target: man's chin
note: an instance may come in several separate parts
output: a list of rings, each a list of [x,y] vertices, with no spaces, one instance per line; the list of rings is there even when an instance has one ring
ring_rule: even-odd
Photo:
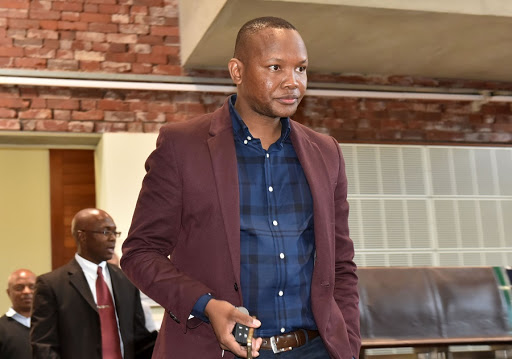
[[[273,117],[277,117],[281,118],[286,117],[291,117],[296,113],[297,109],[298,106],[296,105],[292,106],[289,106],[283,109],[275,109],[274,114],[276,115]]]

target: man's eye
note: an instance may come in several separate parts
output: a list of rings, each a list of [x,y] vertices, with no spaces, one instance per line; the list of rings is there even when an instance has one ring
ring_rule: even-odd
[[[275,71],[279,70],[279,65],[272,65],[268,67],[273,71]]]
[[[28,287],[31,291],[32,290],[36,287],[34,285],[30,284],[26,285],[16,285],[12,288],[16,291],[20,292],[24,290],[26,288],[24,287]]]
[[[306,67],[305,66],[301,66],[297,68],[297,71],[301,73],[305,72],[306,71]]]

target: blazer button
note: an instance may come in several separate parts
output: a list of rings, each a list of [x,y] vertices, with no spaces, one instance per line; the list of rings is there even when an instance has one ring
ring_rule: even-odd
[[[237,291],[238,291],[238,285],[235,281],[234,286],[234,290]]]

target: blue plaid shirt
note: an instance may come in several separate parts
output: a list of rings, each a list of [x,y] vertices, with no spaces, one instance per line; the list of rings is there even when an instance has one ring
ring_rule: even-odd
[[[234,107],[236,94],[230,98],[230,110],[233,126],[237,158],[240,198],[240,217],[241,285],[243,297],[243,305],[263,323],[257,332],[258,336],[266,337],[300,329],[317,329],[312,313],[310,295],[315,251],[313,221],[313,201],[308,183],[289,136],[291,130],[288,118],[281,118],[282,130],[281,136],[267,151],[262,148],[260,140],[254,138]]]
[[[291,130],[289,118],[281,118],[282,130],[281,136],[267,151],[262,148],[260,140],[254,138],[234,107],[237,95],[232,95],[229,102],[237,156],[240,200],[240,224],[241,284],[244,305],[249,311],[250,315],[255,315],[262,323],[255,336],[267,337],[300,329],[317,329],[312,312],[310,294],[315,252],[313,218],[313,201],[308,183],[289,136]],[[203,310],[211,297],[205,294],[197,302],[191,314],[207,321]]]

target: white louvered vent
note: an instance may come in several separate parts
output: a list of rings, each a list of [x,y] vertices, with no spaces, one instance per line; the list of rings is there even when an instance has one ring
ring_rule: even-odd
[[[349,189],[350,214],[349,223],[356,250],[356,262],[361,266],[407,266],[512,265],[512,148],[425,146],[343,144],[341,147],[345,157]]]

